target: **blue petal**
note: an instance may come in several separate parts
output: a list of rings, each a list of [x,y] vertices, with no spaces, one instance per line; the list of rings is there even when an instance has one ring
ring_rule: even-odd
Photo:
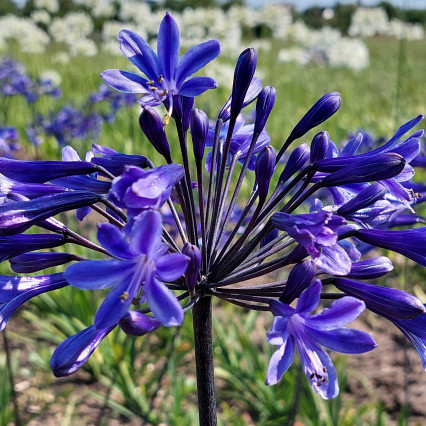
[[[293,362],[294,354],[294,342],[292,337],[289,337],[284,344],[279,347],[273,354],[269,363],[268,368],[266,382],[267,385],[273,385],[277,383]]]
[[[162,216],[157,210],[146,210],[137,216],[132,227],[130,245],[131,243],[131,249],[136,253],[145,254],[149,256],[153,256],[158,246],[161,242],[162,226]]]
[[[141,336],[153,331],[160,327],[162,325],[160,321],[156,318],[151,316],[145,315],[140,312],[135,310],[131,310],[126,313],[124,317],[120,320],[119,324],[123,331],[127,334],[137,336]]]
[[[198,44],[190,49],[180,58],[176,75],[176,80],[177,84],[198,71],[219,55],[220,51],[220,43],[216,40],[211,40]]]
[[[320,280],[316,279],[309,287],[302,292],[299,298],[296,309],[296,313],[300,314],[301,313],[308,313],[312,311],[312,310],[316,308],[320,300],[321,284]]]
[[[337,244],[329,247],[322,245],[320,255],[315,260],[316,265],[321,268],[323,272],[330,274],[339,276],[343,276],[349,274],[351,267],[351,261],[346,251],[342,247]]]
[[[182,254],[178,253],[173,253],[171,254],[167,254],[161,257],[155,261],[156,269],[156,273],[158,277],[161,281],[171,282],[177,279],[183,275],[187,269],[190,258]]]
[[[273,322],[272,329],[267,332],[266,337],[267,342],[272,345],[279,345],[279,346],[283,345],[288,338],[290,334],[288,330],[288,325],[290,318],[286,317],[276,316]]]
[[[309,353],[306,352],[298,345],[299,352],[301,356],[304,370],[313,390],[317,393],[324,399],[331,399],[336,397],[339,393],[339,389],[336,370],[330,358],[326,352],[319,348],[314,347],[310,347]]]
[[[108,223],[103,223],[98,226],[98,232],[97,237],[100,244],[113,256],[122,259],[130,259],[136,257],[134,253],[131,250],[123,232],[113,225]]]
[[[50,364],[53,372],[56,377],[61,377],[66,376],[76,371],[84,364],[106,335],[116,327],[114,326],[107,328],[98,330],[93,325],[66,339],[60,344],[53,353]]]
[[[150,282],[145,284],[144,289],[148,305],[155,317],[161,321],[163,325],[168,327],[181,325],[184,315],[182,308],[174,294],[161,282],[155,279]]]
[[[136,93],[138,94],[147,93],[146,84],[147,80],[139,75],[129,72],[116,69],[111,69],[105,71],[101,73],[101,77],[108,85],[117,90],[122,92],[129,93]]]
[[[368,333],[356,330],[345,328],[340,328],[325,331],[316,329],[311,329],[307,326],[305,326],[306,333],[315,341],[326,348],[337,352],[351,354],[355,354],[367,352],[373,350],[377,345],[373,339]]]
[[[157,42],[157,48],[158,58],[161,70],[163,72],[163,76],[169,83],[173,80],[179,57],[179,48],[180,40],[179,31],[176,23],[169,13],[167,13],[160,25]]]
[[[348,296],[333,302],[331,306],[325,309],[319,314],[307,316],[305,319],[306,323],[309,327],[325,331],[326,330],[331,330],[337,328],[342,327],[351,322],[361,314],[365,308],[365,304],[361,300]]]
[[[69,284],[82,290],[100,289],[107,288],[118,284],[126,280],[131,273],[134,267],[134,263],[117,260],[87,260],[68,266],[64,273],[64,275]]]
[[[151,80],[156,81],[160,74],[157,56],[148,43],[139,35],[129,30],[122,30],[119,34],[118,39],[120,43],[120,48],[123,54],[139,69]]]
[[[178,93],[182,96],[193,97],[200,95],[206,91],[206,90],[211,89],[217,88],[216,82],[212,79],[208,77],[192,77],[185,82],[179,89]]]
[[[98,309],[95,316],[94,323],[96,328],[100,329],[118,324],[121,318],[126,314],[139,290],[144,277],[141,273],[140,275],[134,275],[125,279],[119,284],[114,287],[107,295]]]
[[[24,303],[31,298],[48,291],[50,291],[67,286],[67,282],[63,279],[62,274],[53,274],[54,280],[50,279],[37,285],[36,281],[32,283],[27,282],[25,285],[30,289],[21,292],[18,283],[18,288],[12,289],[11,293],[8,292],[4,295],[5,288],[1,289],[0,294],[2,294],[2,300],[10,300],[5,303],[0,303],[0,331],[4,329],[8,321],[14,312]],[[14,298],[9,298],[14,294]],[[39,278],[38,276],[33,278]]]

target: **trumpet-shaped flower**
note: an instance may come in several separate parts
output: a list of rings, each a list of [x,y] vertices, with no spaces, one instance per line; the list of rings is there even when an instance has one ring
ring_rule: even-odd
[[[105,82],[113,88],[123,92],[142,94],[138,102],[143,106],[147,105],[156,106],[167,100],[169,104],[169,110],[173,109],[173,96],[177,95],[189,97],[195,97],[207,90],[218,87],[210,77],[189,77],[198,71],[219,55],[220,45],[217,40],[210,40],[195,46],[179,58],[180,37],[177,25],[173,18],[167,13],[160,26],[157,44],[157,55],[142,37],[132,31],[126,30],[121,30],[118,36],[122,53],[147,77],[142,77],[134,73],[115,69],[106,70],[101,75]]]
[[[161,213],[154,210],[145,210],[134,221],[131,230],[130,242],[126,240],[124,233],[111,224],[100,224],[98,230],[98,240],[116,260],[87,260],[69,266],[65,271],[65,277],[70,284],[81,289],[96,289],[113,287],[97,311],[93,325],[99,330],[118,324],[120,320],[127,312],[133,303],[146,302],[153,313],[164,325],[169,326],[179,325],[183,320],[183,311],[175,296],[162,281],[174,281],[184,274],[189,261],[188,257],[179,253],[167,253],[168,246],[161,243],[162,225]]]
[[[365,306],[363,302],[352,297],[345,297],[334,302],[329,308],[324,310],[319,314],[308,314],[318,306],[320,298],[321,282],[317,280],[301,294],[295,309],[281,302],[274,300],[270,302],[271,310],[275,316],[272,328],[267,334],[267,340],[270,344],[279,346],[269,362],[266,384],[271,385],[277,383],[292,363],[296,345],[298,349],[304,371],[314,391],[325,399],[335,398],[339,392],[336,371],[330,358],[322,347],[343,353],[355,354],[370,351],[376,347],[374,340],[367,333],[357,330],[344,328],[344,326],[355,319],[364,310]]]

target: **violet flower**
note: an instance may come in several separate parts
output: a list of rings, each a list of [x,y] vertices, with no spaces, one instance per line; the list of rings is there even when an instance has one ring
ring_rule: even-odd
[[[100,75],[107,84],[117,90],[124,92],[142,94],[138,102],[142,105],[156,106],[162,103],[167,99],[169,103],[169,115],[172,115],[173,103],[173,96],[178,95],[192,97],[198,96],[208,89],[217,88],[216,83],[209,77],[189,77],[201,69],[218,56],[220,49],[219,41],[211,40],[193,47],[179,59],[179,31],[176,23],[168,12],[160,25],[158,37],[156,54],[145,40],[134,32],[127,30],[122,30],[119,34],[120,47],[124,55],[144,74],[146,78],[130,72],[113,69],[105,71]]]
[[[270,385],[277,383],[292,363],[296,346],[298,350],[304,371],[314,391],[318,393],[323,399],[330,399],[336,397],[339,390],[336,371],[330,357],[320,346],[339,352],[352,354],[368,352],[376,347],[376,343],[367,333],[357,330],[344,328],[344,326],[358,317],[365,307],[363,302],[352,297],[345,297],[334,302],[328,309],[324,309],[320,314],[308,314],[317,307],[320,299],[321,282],[317,279],[300,295],[298,303],[295,309],[283,303],[274,300],[270,302],[271,310],[275,316],[272,328],[267,334],[267,342],[279,347],[272,356],[268,368],[266,383]]]
[[[102,245],[117,260],[87,260],[69,266],[65,272],[65,277],[70,284],[81,289],[96,289],[113,287],[99,308],[95,316],[94,325],[98,330],[107,328],[118,323],[128,310],[134,301],[147,302],[149,307],[155,316],[166,326],[177,326],[183,321],[183,311],[174,294],[164,285],[163,281],[173,281],[182,276],[186,270],[189,260],[187,256],[177,253],[167,254],[168,246],[161,243],[162,225],[161,214],[154,210],[145,210],[133,221],[129,242],[123,232],[110,224],[101,224],[98,228],[98,239]],[[139,294],[143,287],[143,295]]]

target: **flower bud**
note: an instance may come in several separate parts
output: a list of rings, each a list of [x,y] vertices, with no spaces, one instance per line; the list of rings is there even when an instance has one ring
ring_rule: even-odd
[[[330,139],[329,135],[327,131],[323,131],[316,134],[313,139],[311,143],[310,156],[310,162],[313,163],[326,157],[329,145]]]
[[[304,290],[311,284],[315,274],[315,264],[310,260],[305,260],[304,262],[298,263],[294,266],[290,272],[285,286],[282,294],[279,301],[289,304],[294,300],[299,297]]]
[[[261,240],[259,249],[265,246],[271,242],[278,237],[279,233],[278,229],[277,228],[273,228],[273,230],[271,231]]]
[[[363,161],[348,162],[347,166],[337,171],[330,174],[322,179],[323,186],[334,186],[373,181],[388,179],[397,175],[403,170],[406,163],[404,159],[400,155],[392,153],[385,154],[379,154],[368,158],[364,158]]]
[[[14,257],[10,259],[10,264],[13,271],[19,273],[31,273],[55,266],[62,265],[74,260],[81,260],[78,256],[69,253],[51,252],[30,252],[32,253],[27,253]]]
[[[383,198],[387,191],[387,188],[377,182],[375,184],[369,185],[361,191],[353,198],[337,210],[336,213],[341,216],[347,216],[352,214],[359,210],[369,206],[379,200]]]
[[[236,118],[241,111],[244,101],[255,71],[257,62],[257,51],[253,48],[248,48],[241,53],[238,59],[234,74],[231,104],[231,117]]]
[[[350,272],[347,276],[348,278],[365,279],[371,279],[380,277],[390,272],[393,268],[392,262],[389,258],[382,256],[378,257],[372,258],[367,259],[357,262],[352,263]]]
[[[191,117],[191,113],[193,108],[194,102],[194,98],[190,97],[177,95],[173,97],[173,108],[172,117],[177,121],[181,123],[183,131],[187,131],[189,127]],[[166,109],[168,109],[167,103],[165,102]]]
[[[338,110],[341,104],[341,98],[339,92],[330,92],[321,97],[310,109],[293,129],[289,137],[290,140],[294,140],[299,138],[305,134],[311,129],[315,127],[329,118]]]
[[[167,161],[171,160],[169,144],[165,133],[163,124],[162,120],[157,113],[152,107],[146,106],[143,110],[140,116],[139,121],[140,126],[142,130],[148,139],[154,147]]]
[[[375,284],[368,284],[351,280],[341,278],[333,280],[333,283],[338,289],[351,296],[355,297],[364,301],[368,309],[380,315],[394,317],[404,319],[412,319],[425,312],[425,308],[419,299],[412,295],[400,290],[379,286]]]
[[[200,270],[201,262],[201,252],[197,246],[189,243],[186,243],[183,248],[182,253],[189,257],[190,259],[188,266],[185,273],[185,282],[187,287],[189,291],[192,296],[194,295],[194,290],[198,282],[198,278]]]
[[[290,155],[288,161],[287,161],[283,171],[279,178],[279,182],[282,183],[286,182],[291,176],[302,168],[309,158],[310,154],[310,147],[306,144],[302,144],[295,148]]]
[[[123,331],[127,334],[135,336],[141,336],[153,331],[157,329],[162,325],[161,321],[154,317],[143,314],[136,310],[129,310],[120,320],[119,324]]]
[[[268,194],[270,181],[274,172],[275,166],[276,154],[274,149],[272,146],[268,145],[258,154],[255,165],[255,173],[256,179],[258,186],[259,199],[264,200]]]
[[[207,115],[202,111],[197,108],[193,110],[191,117],[191,133],[193,144],[194,157],[198,160],[202,159],[204,155],[204,151],[209,127],[209,121]]]
[[[254,134],[260,133],[264,129],[266,122],[275,103],[276,93],[276,89],[270,86],[266,86],[260,93],[257,100],[256,109],[256,115],[254,127]]]
[[[244,108],[255,100],[261,91],[262,89],[262,83],[259,78],[253,77],[251,81],[243,102],[242,108]],[[218,118],[225,122],[229,120],[230,116],[230,109],[231,107],[232,95],[227,101],[220,112]]]

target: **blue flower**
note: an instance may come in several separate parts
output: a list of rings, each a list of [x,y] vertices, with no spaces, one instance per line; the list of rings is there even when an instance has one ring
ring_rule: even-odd
[[[189,77],[198,71],[219,55],[220,45],[217,40],[210,40],[193,47],[179,59],[180,40],[178,27],[173,18],[167,13],[160,26],[157,44],[158,55],[156,54],[145,40],[137,34],[128,30],[122,30],[119,34],[120,48],[123,53],[147,78],[142,77],[134,73],[115,69],[106,70],[101,75],[105,82],[115,89],[124,92],[142,94],[142,98],[137,101],[143,106],[147,105],[154,106],[162,104],[166,99],[169,103],[169,115],[173,107],[173,96],[177,95],[189,97],[195,97],[207,90],[218,87],[212,78],[204,77]]]
[[[271,309],[275,316],[272,328],[267,334],[267,340],[270,344],[279,346],[269,362],[266,383],[272,385],[277,383],[293,361],[295,346],[297,346],[304,371],[314,391],[318,393],[323,399],[330,399],[336,397],[339,391],[336,371],[330,358],[321,346],[334,351],[353,354],[366,352],[375,348],[376,344],[369,334],[362,331],[344,328],[344,326],[358,317],[365,307],[363,302],[352,297],[345,297],[334,302],[328,309],[324,309],[320,314],[308,314],[318,306],[320,298],[321,282],[317,280],[300,295],[296,309],[276,300],[270,302]]]
[[[342,217],[323,211],[314,213],[293,215],[281,212],[273,215],[272,220],[273,225],[279,229],[285,231],[305,248],[314,261],[316,265],[326,273],[337,275],[345,275],[349,273],[351,266],[351,261],[347,253],[338,243],[338,236],[337,229],[347,223]]]
[[[183,312],[179,303],[174,295],[162,281],[174,281],[183,275],[190,259],[181,253],[168,253],[168,246],[161,243],[162,227],[161,213],[154,210],[145,210],[134,221],[130,234],[130,241],[126,240],[124,233],[111,224],[101,224],[98,228],[98,240],[116,260],[93,260],[83,261],[69,266],[65,271],[65,277],[70,284],[81,289],[97,289],[113,287],[97,311],[94,322],[95,327],[99,330],[118,324],[121,318],[127,313],[132,303],[147,302],[150,309],[157,318],[166,326],[173,326],[180,325],[183,320]]]

